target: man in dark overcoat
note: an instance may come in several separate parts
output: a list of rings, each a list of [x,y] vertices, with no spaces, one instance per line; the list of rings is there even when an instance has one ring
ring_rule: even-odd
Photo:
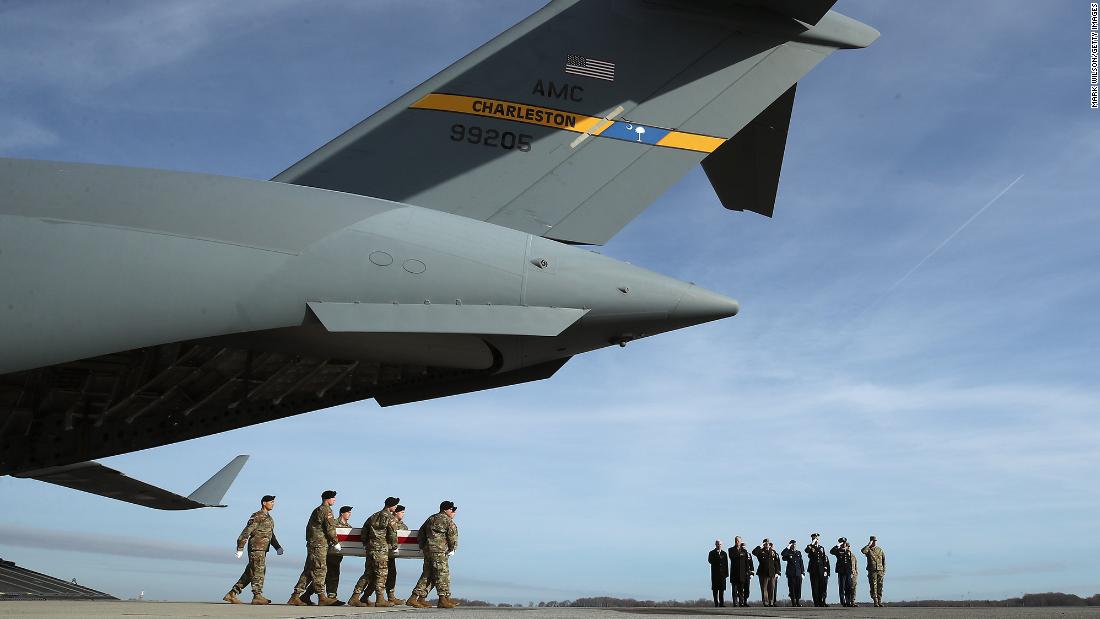
[[[708,553],[708,562],[710,566],[712,595],[715,607],[724,607],[724,593],[726,586],[726,580],[729,575],[728,562],[728,556],[726,551],[722,550],[722,544],[719,539],[714,541],[715,548]]]
[[[811,536],[812,542],[805,549],[806,553],[814,606],[821,607],[827,606],[826,602],[827,594],[827,584],[830,571],[830,563],[826,551],[820,542],[820,534],[814,532]]]
[[[741,537],[737,536],[734,542],[734,546],[729,553],[730,567],[730,578],[733,585],[734,597],[734,605],[742,607],[747,606],[751,578],[754,573],[754,568],[752,558]]]

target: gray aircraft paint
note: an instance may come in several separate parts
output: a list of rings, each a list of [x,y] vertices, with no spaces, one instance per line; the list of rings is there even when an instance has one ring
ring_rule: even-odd
[[[270,181],[94,165],[0,159],[0,373],[0,474],[20,474],[157,508],[190,508],[208,504],[149,486],[89,460],[193,438],[371,397],[386,406],[546,379],[576,354],[736,314],[739,305],[728,297],[562,242],[603,243],[691,167],[702,161],[726,208],[771,212],[796,80],[834,49],[868,45],[878,32],[829,10],[832,1],[709,3],[557,0]],[[564,63],[577,54],[615,65],[591,77],[566,72]]]

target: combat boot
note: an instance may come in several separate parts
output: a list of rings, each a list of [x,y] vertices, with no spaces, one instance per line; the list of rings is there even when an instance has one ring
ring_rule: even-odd
[[[304,605],[311,606],[316,605],[311,601],[312,592],[308,591],[302,594],[299,598]]]
[[[457,607],[459,604],[450,597],[441,595],[439,598],[438,608],[442,608],[451,609]]]
[[[267,605],[271,603],[268,599],[260,594],[255,594],[250,604],[257,605]]]
[[[377,607],[390,607],[395,605],[393,603],[386,600],[382,591],[376,591],[376,600],[374,606]]]
[[[287,603],[287,605],[300,606],[304,606],[308,604],[304,603],[299,596],[292,593],[292,594]]]
[[[360,599],[360,595],[357,593],[353,593],[347,601],[347,606],[358,607],[362,607],[367,606]]]
[[[396,597],[393,591],[387,591],[387,598],[390,603],[395,606],[404,604],[405,600]]]
[[[425,598],[420,596],[412,595],[405,604],[418,608],[429,608],[432,606],[426,602]]]
[[[343,603],[334,597],[328,597],[327,594],[318,593],[318,604],[322,606],[342,605]]]
[[[229,603],[234,604],[244,604],[239,598],[237,592],[230,590],[223,598],[223,600]]]

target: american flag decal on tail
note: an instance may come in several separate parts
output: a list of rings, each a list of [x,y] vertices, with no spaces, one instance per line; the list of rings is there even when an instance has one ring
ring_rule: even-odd
[[[610,81],[614,81],[615,75],[615,64],[607,61],[597,60],[574,54],[567,54],[564,69],[566,73]]]

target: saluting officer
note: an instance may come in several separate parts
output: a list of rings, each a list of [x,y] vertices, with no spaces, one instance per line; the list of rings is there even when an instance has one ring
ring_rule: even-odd
[[[774,545],[769,539],[765,538],[760,545],[753,549],[752,554],[758,558],[757,574],[761,590],[763,606],[776,606],[775,597],[778,577],[781,571],[781,565],[779,555],[774,549]]]
[[[827,606],[827,583],[830,572],[830,564],[825,549],[820,543],[820,534],[814,532],[811,536],[812,542],[805,549],[808,565],[814,606],[821,607]]]
[[[805,570],[802,553],[796,547],[796,540],[790,540],[788,546],[782,553],[782,560],[786,562],[785,574],[787,578],[790,598],[792,606],[797,607],[801,607],[801,593],[802,581],[805,574]]]
[[[881,599],[882,597],[883,581],[886,569],[886,557],[884,552],[881,547],[877,545],[877,538],[872,535],[867,545],[863,547],[861,552],[867,557],[867,570],[870,590],[870,594],[874,602],[874,606],[879,607],[883,606]]]
[[[741,537],[736,535],[734,542],[734,546],[729,553],[730,567],[730,578],[733,584],[734,598],[734,605],[741,607],[748,607],[748,601],[751,579],[754,574],[754,570],[752,558]]]
[[[850,593],[851,589],[852,557],[851,553],[846,546],[847,538],[841,537],[838,542],[829,552],[836,557],[835,570],[837,577],[838,587],[840,602],[843,607],[847,607],[851,605]]]
[[[223,599],[234,604],[244,603],[237,597],[250,582],[253,594],[252,604],[259,605],[271,604],[269,600],[262,595],[266,568],[266,554],[271,547],[275,548],[278,555],[283,555],[283,550],[274,533],[274,519],[269,515],[274,506],[276,496],[266,495],[261,498],[261,509],[251,515],[237,542],[236,557],[240,558],[247,542],[248,548],[248,564],[240,578]]]

